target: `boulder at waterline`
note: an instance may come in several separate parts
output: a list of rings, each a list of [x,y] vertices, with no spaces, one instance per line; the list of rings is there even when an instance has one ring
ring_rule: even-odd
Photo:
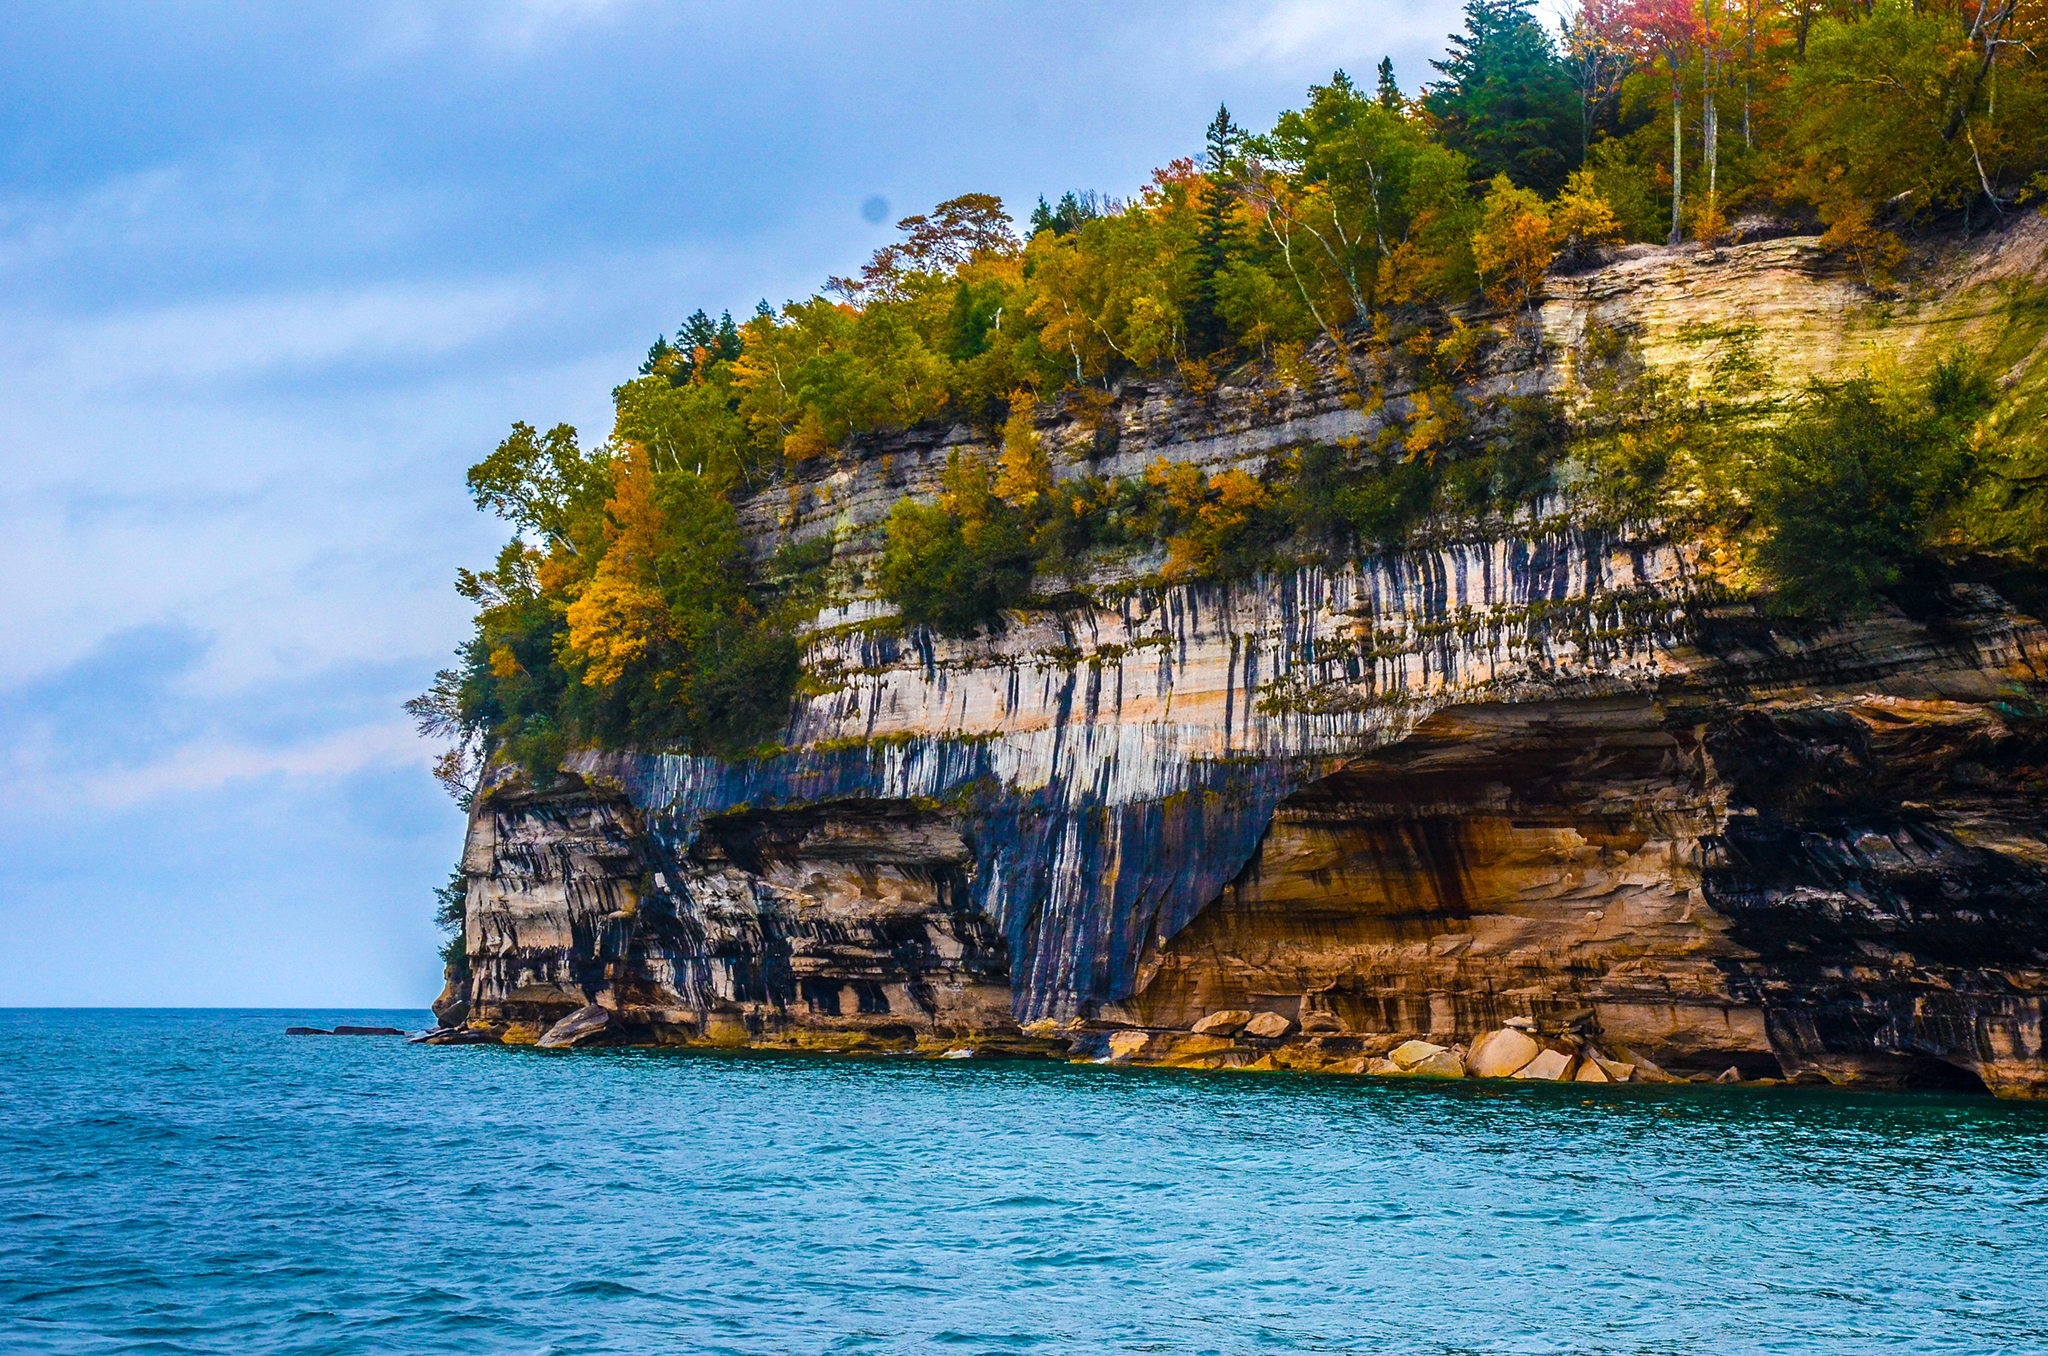
[[[1125,1063],[1144,1050],[1151,1040],[1148,1032],[1134,1030],[1115,1031],[1108,1038],[1109,1057],[1112,1062]]]
[[[1582,1052],[1586,1065],[1597,1068],[1605,1081],[1621,1083],[1632,1081],[1636,1070],[1632,1064],[1611,1059],[1598,1049],[1590,1046]],[[1583,1077],[1580,1081],[1602,1081]]]
[[[1244,1029],[1252,1019],[1252,1014],[1246,1010],[1224,1010],[1211,1013],[1194,1023],[1191,1029],[1194,1034],[1213,1036],[1231,1036]]]
[[[1388,1058],[1404,1070],[1411,1068],[1440,1054],[1447,1053],[1446,1047],[1418,1039],[1406,1041],[1389,1052]]]
[[[1404,1072],[1409,1076],[1447,1078],[1462,1078],[1467,1076],[1467,1067],[1462,1057],[1453,1050],[1441,1049],[1436,1053],[1407,1067]]]
[[[1523,1030],[1510,1026],[1486,1034],[1474,1042],[1467,1058],[1468,1071],[1475,1077],[1505,1077],[1513,1075],[1531,1062],[1541,1050],[1541,1046]]]
[[[1412,1077],[1461,1078],[1466,1076],[1467,1070],[1464,1060],[1456,1051],[1422,1041],[1411,1041],[1398,1048],[1388,1057],[1372,1059],[1367,1064],[1365,1072],[1384,1077]]]
[[[1569,1078],[1574,1062],[1574,1056],[1560,1050],[1548,1048],[1542,1050],[1527,1064],[1513,1074],[1513,1078],[1548,1081],[1560,1081]]]
[[[1243,1035],[1260,1039],[1281,1039],[1293,1032],[1295,1024],[1292,1020],[1280,1014],[1268,1011],[1255,1014],[1244,1024]]]
[[[535,1043],[539,1048],[570,1048],[604,1043],[621,1035],[616,1012],[592,1003],[568,1015],[549,1028]]]

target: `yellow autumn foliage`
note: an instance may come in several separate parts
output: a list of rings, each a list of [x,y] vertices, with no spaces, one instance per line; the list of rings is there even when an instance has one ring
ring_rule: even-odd
[[[1012,506],[1028,513],[1034,510],[1053,487],[1052,471],[1035,426],[1036,400],[1029,391],[1020,389],[1010,394],[1009,413],[1002,431],[1002,447],[993,489],[996,496]]]

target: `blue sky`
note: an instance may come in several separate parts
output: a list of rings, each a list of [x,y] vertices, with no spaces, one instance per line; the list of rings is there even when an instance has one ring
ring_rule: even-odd
[[[1127,194],[1167,158],[1193,152],[1218,101],[1260,126],[1340,64],[1363,79],[1386,53],[1412,89],[1458,16],[1450,0],[1276,0],[1272,3],[690,3],[685,0],[30,1],[0,8],[0,767],[0,1005],[422,1005],[439,986],[430,892],[452,865],[462,828],[400,711],[465,633],[453,570],[488,559],[502,533],[467,503],[461,475],[517,419],[606,430],[609,389],[686,313],[805,295],[889,238],[888,221],[964,191],[997,191],[1017,212],[1071,187]],[[860,208],[877,196],[890,206],[878,226]]]

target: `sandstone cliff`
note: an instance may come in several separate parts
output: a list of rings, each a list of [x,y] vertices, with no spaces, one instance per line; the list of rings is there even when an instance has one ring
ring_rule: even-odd
[[[1787,633],[1715,584],[1695,542],[1590,511],[1571,487],[1505,518],[1431,524],[1402,551],[1235,584],[1144,585],[1148,561],[1123,561],[1065,606],[1019,615],[1000,634],[966,642],[907,633],[856,587],[818,619],[807,657],[808,684],[778,754],[738,764],[674,755],[580,754],[545,788],[501,771],[477,801],[466,850],[468,971],[443,999],[443,1015],[505,1040],[534,1040],[567,1014],[595,1006],[593,1036],[609,1040],[944,1050],[1029,1049],[1198,1065],[1354,1068],[1414,1037],[1461,1045],[1509,1022],[1599,1041],[1676,1072],[1983,1085],[2013,1095],[2048,1093],[2048,722],[2040,714],[2048,631],[1993,583],[1962,581],[1844,628]],[[1874,345],[2010,345],[2010,290],[2039,273],[2048,223],[2035,222],[1935,260],[1918,294],[1873,301],[1802,237],[1708,249],[1634,249],[1599,270],[1553,281],[1538,317],[1470,376],[1472,399],[1573,391],[1589,333],[1626,333],[1648,364],[1681,375],[1734,333],[1781,383],[1866,362]],[[1248,381],[1196,401],[1165,385],[1129,384],[1110,407],[1049,411],[1040,431],[1063,474],[1134,474],[1156,459],[1248,467],[1302,444],[1368,437],[1414,398],[1396,385],[1374,410],[1326,385],[1275,392]],[[871,439],[743,509],[760,544],[835,533],[845,576],[856,580],[875,525],[901,494],[930,491],[948,450],[976,440],[957,427]],[[1209,1013],[1275,1013],[1266,1035],[1193,1031]],[[2034,372],[2025,345],[2010,382]]]

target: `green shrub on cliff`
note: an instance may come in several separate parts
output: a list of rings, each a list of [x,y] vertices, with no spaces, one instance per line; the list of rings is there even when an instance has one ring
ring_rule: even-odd
[[[436,905],[434,920],[438,928],[447,935],[441,953],[444,965],[451,974],[462,974],[468,971],[468,957],[465,938],[467,877],[459,865],[454,869],[446,882],[435,889]]]
[[[1779,612],[1825,617],[1866,612],[1883,593],[1932,561],[1936,534],[1968,487],[1976,467],[1970,429],[1992,402],[1991,387],[1957,358],[1940,363],[1922,387],[1884,386],[1868,375],[1835,385],[1815,385],[1787,423],[1767,436],[1750,474],[1753,526],[1752,562]]]
[[[1258,473],[1157,460],[1142,476],[1109,480],[1089,475],[1059,482],[1012,418],[998,466],[972,454],[952,454],[936,502],[903,498],[888,518],[874,587],[911,622],[955,637],[996,625],[1002,612],[1027,602],[1037,582],[1056,576],[1083,578],[1106,556],[1152,555],[1161,582],[1240,579],[1307,560],[1336,561],[1363,551],[1395,549],[1431,514],[1474,515],[1514,512],[1548,489],[1569,437],[1557,404],[1541,397],[1508,400],[1478,428],[1460,413],[1453,435],[1416,453],[1314,444],[1275,457]]]
[[[900,607],[906,621],[957,637],[994,624],[1004,609],[1016,606],[1027,594],[1033,578],[1034,560],[1025,513],[995,494],[996,473],[987,463],[955,453],[950,457],[939,502],[928,504],[906,499],[896,505],[886,525],[886,542],[877,570],[877,590]]]
[[[732,503],[711,476],[671,464],[660,468],[647,450],[631,442],[584,450],[566,425],[541,436],[523,424],[469,478],[478,503],[510,520],[519,531],[490,571],[461,571],[457,588],[477,606],[474,635],[429,691],[407,705],[424,733],[453,743],[437,771],[458,796],[469,795],[484,762],[493,756],[519,764],[544,785],[572,748],[590,745],[739,753],[773,736],[786,718],[801,666],[793,626],[817,610],[826,555],[817,546],[788,549],[760,565],[752,561]]]

